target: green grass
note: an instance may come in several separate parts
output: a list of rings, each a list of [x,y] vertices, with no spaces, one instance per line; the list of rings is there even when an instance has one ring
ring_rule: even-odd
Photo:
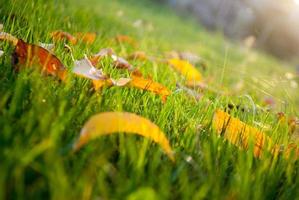
[[[0,19],[4,26],[4,30],[30,43],[51,42],[50,32],[60,29],[72,33],[94,31],[98,33],[97,41],[91,45],[80,44],[73,46],[75,59],[80,59],[85,54],[90,55],[105,47],[112,47],[120,55],[124,56],[134,51],[132,47],[115,43],[110,40],[118,34],[130,35],[139,42],[138,50],[143,50],[149,55],[163,58],[164,52],[174,50],[191,51],[200,55],[209,66],[202,76],[210,80],[210,86],[230,92],[241,80],[244,85],[243,89],[230,96],[206,93],[200,101],[196,102],[185,93],[176,89],[176,81],[182,81],[180,76],[165,64],[136,61],[132,63],[145,73],[174,92],[163,105],[159,96],[140,90],[129,88],[105,88],[100,92],[93,92],[90,81],[73,77],[68,83],[60,83],[56,78],[42,76],[38,71],[24,70],[16,74],[13,70],[10,60],[12,49],[7,43],[0,42],[0,47],[6,52],[0,61],[0,199],[170,199],[295,199],[299,197],[299,167],[298,162],[280,158],[274,159],[266,153],[261,160],[253,157],[252,149],[245,151],[235,147],[216,135],[211,126],[213,112],[219,108],[223,109],[230,103],[245,107],[248,111],[233,110],[231,114],[256,127],[256,122],[271,126],[267,134],[282,143],[289,142],[288,132],[279,127],[275,118],[275,112],[282,111],[289,115],[298,115],[299,96],[298,89],[290,88],[290,80],[285,79],[285,72],[295,72],[289,65],[276,60],[259,52],[246,50],[238,45],[227,42],[220,34],[208,33],[190,18],[177,16],[168,8],[156,4],[150,1],[117,0],[113,1],[95,0],[56,1],[52,2],[43,0],[30,1],[14,0],[0,1]],[[106,111],[123,111],[135,113],[151,120],[165,132],[176,154],[176,162],[172,163],[157,145],[141,137],[122,134],[102,137],[91,142],[78,153],[72,153],[70,147],[77,137],[84,123],[91,115]],[[61,46],[54,52],[71,71],[73,63],[71,57]],[[264,97],[273,97],[277,103],[276,109],[268,112],[261,109]],[[140,18],[150,24],[153,28],[136,28],[131,24]],[[106,62],[105,71],[116,74]]]

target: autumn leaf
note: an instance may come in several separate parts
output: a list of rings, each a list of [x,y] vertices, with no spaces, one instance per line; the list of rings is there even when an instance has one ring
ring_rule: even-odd
[[[152,81],[154,80],[143,78],[144,77],[132,76],[132,80],[128,85],[132,87],[141,89],[149,91],[154,93],[160,95],[163,101],[164,102],[165,102],[167,98],[171,93],[171,91],[164,86],[159,83]]]
[[[213,127],[219,135],[223,136],[231,143],[239,147],[244,149],[248,149],[249,141],[251,139],[253,139],[254,145],[254,157],[260,157],[263,151],[267,150],[275,156],[280,155],[287,159],[291,158],[296,161],[299,157],[299,150],[298,146],[294,144],[290,144],[284,149],[284,145],[274,144],[273,140],[268,136],[264,133],[253,127],[246,124],[238,119],[231,116],[227,113],[221,110],[217,110],[214,115],[213,122]],[[294,154],[293,158],[290,154]]]
[[[101,69],[99,69],[95,68],[89,59],[85,56],[86,57],[80,60],[77,60],[74,62],[73,73],[77,74],[76,75],[84,77],[89,79],[96,80],[102,80],[107,79],[107,78],[106,74],[105,76]]]
[[[169,59],[168,62],[171,66],[183,76],[185,77],[187,86],[190,86],[198,84],[202,84],[202,76],[200,72],[191,64],[187,61],[179,59],[173,58],[174,59]]]
[[[125,35],[117,35],[115,38],[115,40],[119,43],[126,43],[134,47],[138,46],[137,45],[137,44],[136,40],[129,36]]]
[[[91,44],[94,43],[94,42],[96,38],[96,33],[89,32],[85,33],[84,33],[79,32],[74,34],[75,36],[78,40],[83,40],[81,41],[87,44]]]
[[[128,56],[128,59],[131,60],[139,60],[144,61],[148,59],[148,58],[145,52],[141,51],[137,51]]]
[[[152,92],[161,96],[163,102],[165,102],[167,98],[171,93],[171,91],[164,86],[159,83],[155,82],[154,81],[150,79],[146,79],[142,77],[134,76],[130,77],[132,78],[122,78],[117,81],[113,80],[114,79],[100,80],[93,80],[93,83],[95,90],[99,90],[103,87],[106,86],[108,87],[113,86],[117,86],[122,87],[124,86],[129,87],[136,88]],[[120,82],[124,82],[121,85]]]
[[[94,66],[96,66],[102,58],[107,57],[105,56],[110,56],[115,55],[115,53],[113,49],[111,48],[105,48],[103,49],[102,49],[96,54],[90,57],[89,59]]]
[[[0,33],[0,40],[3,40],[11,42],[15,47],[13,55],[13,62],[16,69],[17,70],[24,67],[30,67],[35,65],[39,67],[42,72],[46,74],[57,76],[61,79],[64,80],[66,76],[66,69],[62,63],[55,55],[51,53],[47,50],[37,45],[31,44],[29,44],[20,39],[18,39],[11,35],[7,33]]]
[[[78,42],[76,37],[67,32],[62,31],[58,30],[57,31],[53,31],[51,34],[52,39],[55,41],[59,41],[63,40],[68,41],[72,44],[74,45],[78,43],[76,42]]]
[[[111,57],[112,58],[114,67],[118,68],[119,69],[125,69],[137,76],[142,76],[142,74],[139,70],[135,68],[125,59],[116,55],[113,50],[114,49],[108,48],[104,48],[106,49],[101,49],[100,52],[90,57],[89,59],[94,66],[95,66],[99,63],[101,59],[107,56]]]
[[[59,30],[55,31],[54,30],[51,34],[52,39],[55,41],[62,41],[64,40],[69,42],[74,45],[78,43],[79,40],[87,44],[91,44],[95,41],[96,37],[96,33],[83,33],[79,32],[74,34],[75,35],[70,34],[70,33]]]
[[[74,143],[73,149],[76,151],[89,142],[89,141],[104,135],[110,135],[110,134],[123,132],[129,134],[137,134],[150,139],[159,144],[171,160],[174,161],[174,156],[168,140],[158,126],[153,123],[149,120],[132,113],[122,112],[104,112],[106,113],[101,113],[93,116],[85,123],[82,129],[78,140]]]
[[[267,136],[262,132],[257,129],[246,124],[238,119],[231,116],[227,113],[221,110],[217,110],[214,115],[213,122],[213,127],[217,132],[218,134],[222,135],[231,143],[239,147],[246,149],[248,149],[249,142],[250,138],[253,139],[254,145],[254,154],[257,158],[258,157],[260,156],[264,149],[266,149],[266,145],[271,145],[273,149],[273,143],[270,137]]]

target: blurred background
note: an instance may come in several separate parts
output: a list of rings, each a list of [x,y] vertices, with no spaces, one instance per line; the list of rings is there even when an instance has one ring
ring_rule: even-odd
[[[191,14],[202,24],[210,30],[214,30],[223,32],[228,37],[234,40],[240,41],[247,46],[260,48],[280,58],[298,62],[299,54],[299,0],[155,0],[162,3],[166,3],[173,7],[181,14]]]

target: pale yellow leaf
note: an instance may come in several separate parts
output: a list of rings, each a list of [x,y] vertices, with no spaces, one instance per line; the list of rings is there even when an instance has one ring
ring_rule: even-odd
[[[162,148],[172,161],[174,160],[174,156],[168,140],[158,126],[153,123],[149,120],[132,113],[122,112],[104,112],[106,113],[101,113],[93,116],[85,123],[81,131],[80,136],[76,143],[75,143],[73,147],[75,151],[79,149],[84,145],[90,141],[100,136],[123,132],[130,134],[135,134],[143,136],[152,140],[157,143],[161,145]]]
[[[186,80],[188,83],[189,84],[193,83],[196,84],[199,82],[202,82],[202,76],[200,72],[191,64],[187,61],[175,58],[171,59],[169,59],[168,62],[169,64],[183,76],[187,79]]]

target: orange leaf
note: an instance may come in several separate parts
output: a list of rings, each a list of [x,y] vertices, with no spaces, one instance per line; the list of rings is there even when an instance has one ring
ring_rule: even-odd
[[[132,60],[139,60],[144,61],[148,59],[147,54],[146,56],[145,52],[141,51],[137,51],[135,52],[127,57],[129,58],[127,59]]]
[[[112,86],[113,86],[113,81],[111,79],[107,79],[103,80],[99,79],[100,80],[93,80],[93,85],[96,91],[100,90],[101,89],[105,86],[109,87]]]
[[[62,31],[58,30],[53,32],[52,31],[51,36],[54,41],[66,40],[70,42],[70,43],[74,45],[77,44],[77,38],[72,35],[69,33]]]
[[[112,79],[102,80],[93,80],[93,83],[95,90],[98,90],[105,86],[109,87],[111,86],[115,86],[124,87],[122,86],[132,87],[140,89],[149,91],[154,93],[160,95],[163,101],[164,102],[165,102],[167,98],[171,93],[166,87],[152,80],[143,78],[142,77],[132,76],[131,80],[127,78],[122,78],[116,81]]]
[[[132,81],[128,84],[129,86],[145,90],[152,92],[161,96],[163,101],[164,102],[165,102],[167,98],[171,93],[169,89],[168,89],[164,86],[159,83],[155,82],[152,80],[143,78],[143,77],[132,76]]]
[[[27,43],[20,39],[19,39],[14,52],[13,56],[17,69],[20,67],[27,66],[31,66],[36,65],[40,67],[42,71],[48,74],[52,75],[57,76],[61,79],[64,80],[66,76],[66,69],[59,59],[54,55],[52,54],[47,50],[39,46],[31,44],[27,44]]]
[[[77,39],[81,40],[87,44],[91,44],[94,43],[94,42],[96,38],[96,33],[91,33],[87,32],[89,33],[83,33],[79,32],[74,34]]]
[[[101,113],[93,116],[86,122],[81,131],[79,138],[73,147],[75,151],[79,149],[84,145],[90,141],[100,136],[116,133],[122,132],[130,134],[136,134],[148,138],[161,145],[162,148],[172,161],[174,161],[174,157],[173,152],[169,144],[169,142],[162,131],[160,130],[158,126],[154,124],[149,120],[132,113],[120,112],[104,112],[106,113]]]
[[[131,45],[135,47],[136,45],[137,47],[137,42],[131,37],[124,35],[117,35],[115,38],[117,42],[122,43],[126,43]]]
[[[182,75],[186,78],[187,84],[188,85],[192,85],[197,84],[202,82],[202,76],[200,72],[191,64],[187,61],[179,59],[173,58],[174,59],[169,59],[168,62],[170,65]]]

